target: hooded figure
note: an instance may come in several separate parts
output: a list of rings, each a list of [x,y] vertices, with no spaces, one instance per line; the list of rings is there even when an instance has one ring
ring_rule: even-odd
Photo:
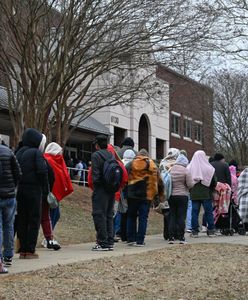
[[[178,157],[180,153],[180,151],[176,148],[170,148],[165,158],[163,159],[162,160],[159,166],[160,172],[164,170],[168,170],[175,164],[176,160]]]
[[[35,249],[37,241],[40,224],[42,194],[46,196],[48,193],[48,179],[47,175],[48,173],[47,164],[44,158],[41,150],[43,150],[47,138],[41,133],[35,129],[31,128],[27,128],[22,137],[23,146],[17,151],[16,156],[21,168],[22,174],[19,184],[17,194],[18,227],[18,236],[20,240],[20,258],[38,258],[38,254],[35,253]]]

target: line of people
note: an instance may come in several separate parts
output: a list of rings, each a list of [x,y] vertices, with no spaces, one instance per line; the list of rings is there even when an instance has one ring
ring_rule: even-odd
[[[11,266],[14,253],[14,231],[17,231],[17,236],[20,243],[18,251],[20,259],[33,259],[39,257],[35,250],[36,248],[40,225],[42,225],[45,241],[45,245],[48,249],[59,250],[60,246],[53,238],[53,232],[59,217],[59,204],[56,209],[50,211],[47,200],[49,192],[53,193],[58,203],[66,196],[70,194],[73,190],[71,182],[62,154],[62,148],[56,143],[49,143],[45,149],[46,139],[45,135],[33,128],[27,128],[23,134],[22,139],[14,154],[8,147],[0,145],[0,240],[0,273],[8,273],[6,266]]]

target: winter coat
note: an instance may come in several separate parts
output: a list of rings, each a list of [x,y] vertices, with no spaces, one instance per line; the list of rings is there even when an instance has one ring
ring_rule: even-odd
[[[137,199],[144,200],[153,201],[156,195],[158,195],[158,190],[159,174],[158,169],[156,165],[153,160],[146,156],[139,155],[134,158],[135,159],[126,166],[128,170],[129,175],[128,184],[128,199]]]
[[[201,182],[196,183],[192,189],[190,189],[190,196],[191,200],[207,200],[212,199],[213,195],[213,192],[216,186],[217,182],[217,180],[215,176],[213,176],[210,186],[208,187],[202,184],[201,183]]]
[[[21,167],[22,175],[20,180],[18,189],[29,191],[30,187],[36,189],[38,193],[43,192],[43,195],[48,194],[48,174],[47,165],[42,153],[39,149],[42,139],[42,134],[35,129],[31,128],[26,129],[22,137],[23,147],[20,148],[16,154],[17,159]]]
[[[227,163],[220,161],[213,161],[215,162],[211,162],[211,164],[215,169],[215,174],[217,178],[217,181],[223,183],[227,183],[230,187],[231,185],[231,176],[230,172],[229,167],[227,164]]]
[[[8,147],[1,145],[0,146],[0,199],[4,199],[11,198],[15,197],[15,189],[20,178],[21,174],[21,170],[19,165],[14,154]]]

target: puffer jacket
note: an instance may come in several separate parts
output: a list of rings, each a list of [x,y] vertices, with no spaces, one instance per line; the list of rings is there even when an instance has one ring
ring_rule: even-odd
[[[42,134],[38,131],[32,128],[28,128],[30,129],[26,129],[22,137],[23,145],[16,154],[17,159],[20,165],[22,171],[22,175],[19,183],[19,187],[26,187],[30,186],[42,189],[44,194],[48,194],[48,171],[46,162],[41,151],[38,149],[42,139]]]
[[[15,189],[17,185],[19,179],[21,175],[21,172],[20,167],[13,152],[7,147],[2,145],[0,145],[0,199],[4,199],[11,198],[15,197]]]

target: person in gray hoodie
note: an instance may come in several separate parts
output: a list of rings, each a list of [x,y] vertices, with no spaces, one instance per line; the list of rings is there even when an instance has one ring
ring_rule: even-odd
[[[173,244],[176,236],[181,244],[185,244],[186,243],[184,235],[185,229],[185,223],[189,193],[189,189],[194,186],[194,182],[189,172],[186,168],[188,164],[188,160],[184,154],[180,154],[177,159],[173,167],[171,168],[170,173],[172,181],[172,192],[170,197],[168,201],[170,209],[169,228],[169,244]]]

